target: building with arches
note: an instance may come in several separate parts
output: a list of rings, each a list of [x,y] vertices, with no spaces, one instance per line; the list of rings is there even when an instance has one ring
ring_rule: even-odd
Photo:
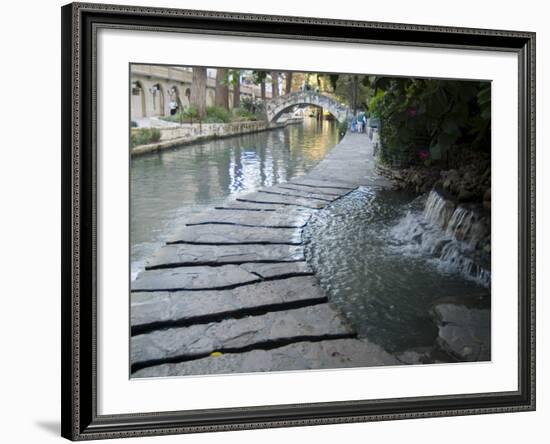
[[[131,118],[136,119],[148,117],[157,117],[170,115],[169,105],[172,100],[176,101],[181,109],[189,106],[190,102],[192,75],[192,68],[160,65],[150,65],[132,64],[130,74],[130,91],[131,95],[130,106]],[[213,106],[215,101],[216,69],[207,69],[207,106]],[[241,84],[240,93],[242,99],[254,99],[261,96],[260,86],[247,83]],[[229,85],[229,106],[233,108],[233,95],[232,86]],[[271,96],[268,92],[267,99]]]

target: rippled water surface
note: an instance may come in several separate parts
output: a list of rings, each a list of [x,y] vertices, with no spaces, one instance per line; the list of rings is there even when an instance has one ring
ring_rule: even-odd
[[[458,297],[486,292],[485,288],[451,270],[446,271],[428,255],[408,254],[409,248],[393,236],[393,229],[410,209],[420,211],[421,203],[413,202],[416,197],[403,191],[377,190],[370,188],[360,188],[320,212],[308,225],[304,233],[307,258],[315,269],[321,284],[331,299],[346,315],[361,336],[365,337],[391,351],[396,352],[419,347],[433,347],[438,332],[428,313],[431,303],[443,297]]]
[[[131,162],[131,213],[130,232],[132,277],[141,270],[146,260],[181,223],[186,215],[206,209],[222,202],[232,196],[290,180],[307,172],[325,157],[327,152],[339,142],[337,126],[331,121],[318,122],[313,119],[306,119],[302,125],[292,125],[282,129],[206,142],[169,151],[133,158]]]

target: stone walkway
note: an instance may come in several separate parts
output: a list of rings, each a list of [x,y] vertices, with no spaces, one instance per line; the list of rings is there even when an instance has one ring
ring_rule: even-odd
[[[354,367],[400,364],[397,360],[378,346],[358,337],[356,333],[343,316],[331,305],[306,261],[302,241],[302,230],[314,214],[362,185],[387,186],[389,182],[375,173],[371,142],[364,134],[347,134],[315,168],[306,175],[288,182],[247,194],[188,220],[178,233],[151,257],[145,269],[132,284],[131,303],[131,366],[133,377],[192,375],[263,371]]]

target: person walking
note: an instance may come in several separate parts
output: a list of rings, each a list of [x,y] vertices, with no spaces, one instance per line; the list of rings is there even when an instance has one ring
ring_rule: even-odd
[[[363,127],[363,114],[360,114],[357,119],[357,131],[358,133],[362,133]]]

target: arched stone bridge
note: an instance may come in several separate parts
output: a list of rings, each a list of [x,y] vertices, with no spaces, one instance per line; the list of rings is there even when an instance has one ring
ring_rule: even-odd
[[[347,106],[343,105],[333,98],[313,91],[301,91],[277,97],[266,101],[266,113],[268,122],[276,121],[282,114],[288,111],[295,106],[314,106],[322,108],[330,113],[340,122],[344,122],[351,116],[351,112]]]

